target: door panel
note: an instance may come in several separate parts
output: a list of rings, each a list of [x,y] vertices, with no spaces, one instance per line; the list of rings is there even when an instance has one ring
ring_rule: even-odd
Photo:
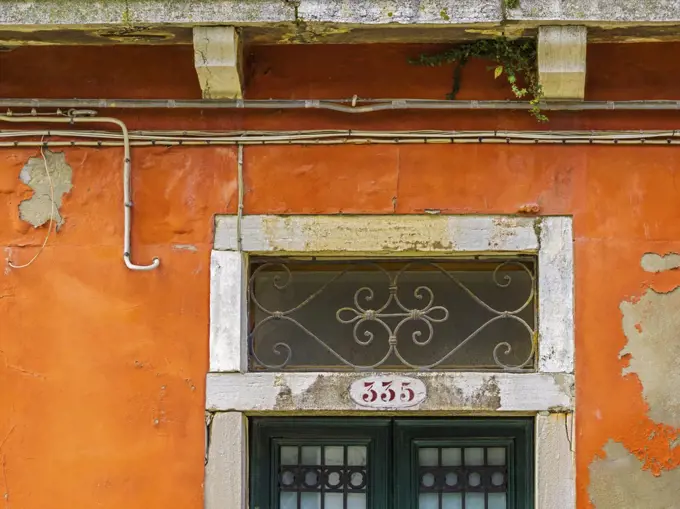
[[[398,481],[394,484],[396,508],[403,509],[533,509],[532,485],[533,481],[533,422],[529,419],[462,419],[396,419],[393,423],[394,447],[403,453],[395,455],[394,476]]]
[[[251,509],[391,509],[388,476],[391,454],[390,446],[392,421],[388,419],[363,419],[285,418],[263,419],[251,419]]]

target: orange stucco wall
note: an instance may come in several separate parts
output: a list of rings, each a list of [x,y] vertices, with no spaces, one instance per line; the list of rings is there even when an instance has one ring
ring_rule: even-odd
[[[209,257],[213,214],[236,211],[235,152],[232,148],[135,148],[134,152],[134,257],[142,264],[159,255],[163,266],[153,273],[132,273],[122,264],[121,149],[65,149],[67,163],[73,168],[73,188],[60,207],[65,223],[31,267],[11,270],[7,261],[27,262],[42,242],[46,228],[34,229],[18,217],[18,206],[32,191],[18,180],[19,171],[39,150],[0,148],[0,493],[7,493],[6,509],[127,508],[200,509],[202,505],[204,426],[204,379],[208,364]],[[415,213],[434,208],[446,213],[516,213],[523,204],[538,203],[542,214],[573,214],[575,234],[577,377],[577,477],[579,509],[589,508],[589,467],[609,439],[621,443],[656,474],[680,466],[680,448],[670,449],[677,430],[650,419],[640,380],[634,374],[623,376],[619,352],[626,343],[618,304],[639,297],[648,286],[666,292],[680,284],[680,270],[651,275],[640,268],[643,253],[680,252],[680,151],[675,147],[467,145],[315,147],[246,147],[245,152],[245,213]],[[190,48],[63,48],[25,48],[0,54],[0,97],[200,98]],[[247,81],[249,98],[442,97],[449,88],[450,69],[413,68],[404,61],[421,50],[410,46],[253,47],[248,52]],[[331,112],[141,111],[112,111],[134,128],[203,129],[413,128],[446,129],[511,129],[678,128],[676,113],[554,113],[548,126],[538,126],[525,112],[385,113],[351,117]],[[680,60],[666,58],[680,49],[676,44],[589,46],[587,99],[679,99]],[[467,68],[460,98],[506,98],[505,86],[491,78],[480,61]]]

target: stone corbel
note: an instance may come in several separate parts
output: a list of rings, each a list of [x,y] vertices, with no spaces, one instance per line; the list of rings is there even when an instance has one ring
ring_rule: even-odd
[[[544,99],[549,100],[565,100],[584,99],[586,68],[587,27],[583,26],[540,26],[538,37],[538,58],[539,80],[542,86]]]
[[[242,51],[238,31],[233,26],[221,26],[211,27],[199,26],[193,28],[194,58],[196,69],[204,99],[241,99],[243,95],[242,64]]]

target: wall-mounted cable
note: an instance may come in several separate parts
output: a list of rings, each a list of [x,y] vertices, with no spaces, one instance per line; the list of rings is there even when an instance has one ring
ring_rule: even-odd
[[[54,184],[44,151],[45,146],[43,137],[41,141],[40,152],[44,166],[49,185],[51,206],[49,220],[48,229],[43,242],[36,253],[27,263],[15,265],[10,259],[8,263],[11,268],[18,269],[26,268],[33,264],[43,251],[46,246],[53,228],[55,215]]]
[[[68,116],[26,115],[21,116],[13,115],[0,115],[0,122],[21,123],[39,123],[78,124],[91,123],[100,124],[111,123],[119,127],[121,131],[120,137],[124,151],[123,173],[124,235],[123,259],[125,264],[130,270],[143,271],[152,270],[158,267],[161,261],[155,257],[150,265],[137,265],[131,261],[131,232],[132,210],[133,204],[131,198],[131,159],[129,133],[125,124],[116,118],[104,117],[80,116],[83,112],[71,111]],[[38,131],[47,133],[42,136],[50,135],[50,131]],[[92,111],[84,113],[91,115]],[[45,144],[41,142],[41,147]]]

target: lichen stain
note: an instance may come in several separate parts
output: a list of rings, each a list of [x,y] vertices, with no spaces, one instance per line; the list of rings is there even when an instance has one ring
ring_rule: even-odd
[[[651,289],[647,290],[641,298],[622,302],[619,307],[623,316],[622,323],[624,332],[628,340],[627,345],[620,351],[619,358],[624,359],[630,357],[629,365],[621,370],[624,375],[632,374],[638,377],[642,385],[643,396],[648,406],[648,417],[657,423],[680,428],[680,371],[677,366],[680,353],[680,287],[666,293],[659,293]]]
[[[605,457],[597,459],[590,464],[589,468],[591,480],[589,490],[590,499],[596,509],[669,509],[680,508],[680,469],[664,472],[657,476],[649,471],[643,470],[643,463],[620,443],[610,440],[604,447]]]
[[[278,411],[303,410],[322,410],[331,409],[339,402],[344,405],[351,406],[348,387],[351,380],[345,383],[349,378],[341,375],[339,380],[337,376],[329,375],[318,375],[314,382],[307,388],[304,391],[293,393],[292,389],[286,384],[282,377],[275,380],[275,385],[279,387],[279,391],[277,395],[274,410]]]
[[[350,397],[349,387],[355,381],[366,376],[366,373],[339,374],[319,374],[312,384],[302,390],[290,388],[283,376],[277,376],[273,384],[279,388],[274,407],[274,411],[298,411],[302,410],[321,411],[343,409],[358,409]],[[427,386],[427,397],[423,403],[407,410],[440,411],[497,411],[502,406],[500,389],[494,376],[487,377],[482,384],[472,390],[464,390],[450,383],[444,375],[434,374],[417,377]]]

